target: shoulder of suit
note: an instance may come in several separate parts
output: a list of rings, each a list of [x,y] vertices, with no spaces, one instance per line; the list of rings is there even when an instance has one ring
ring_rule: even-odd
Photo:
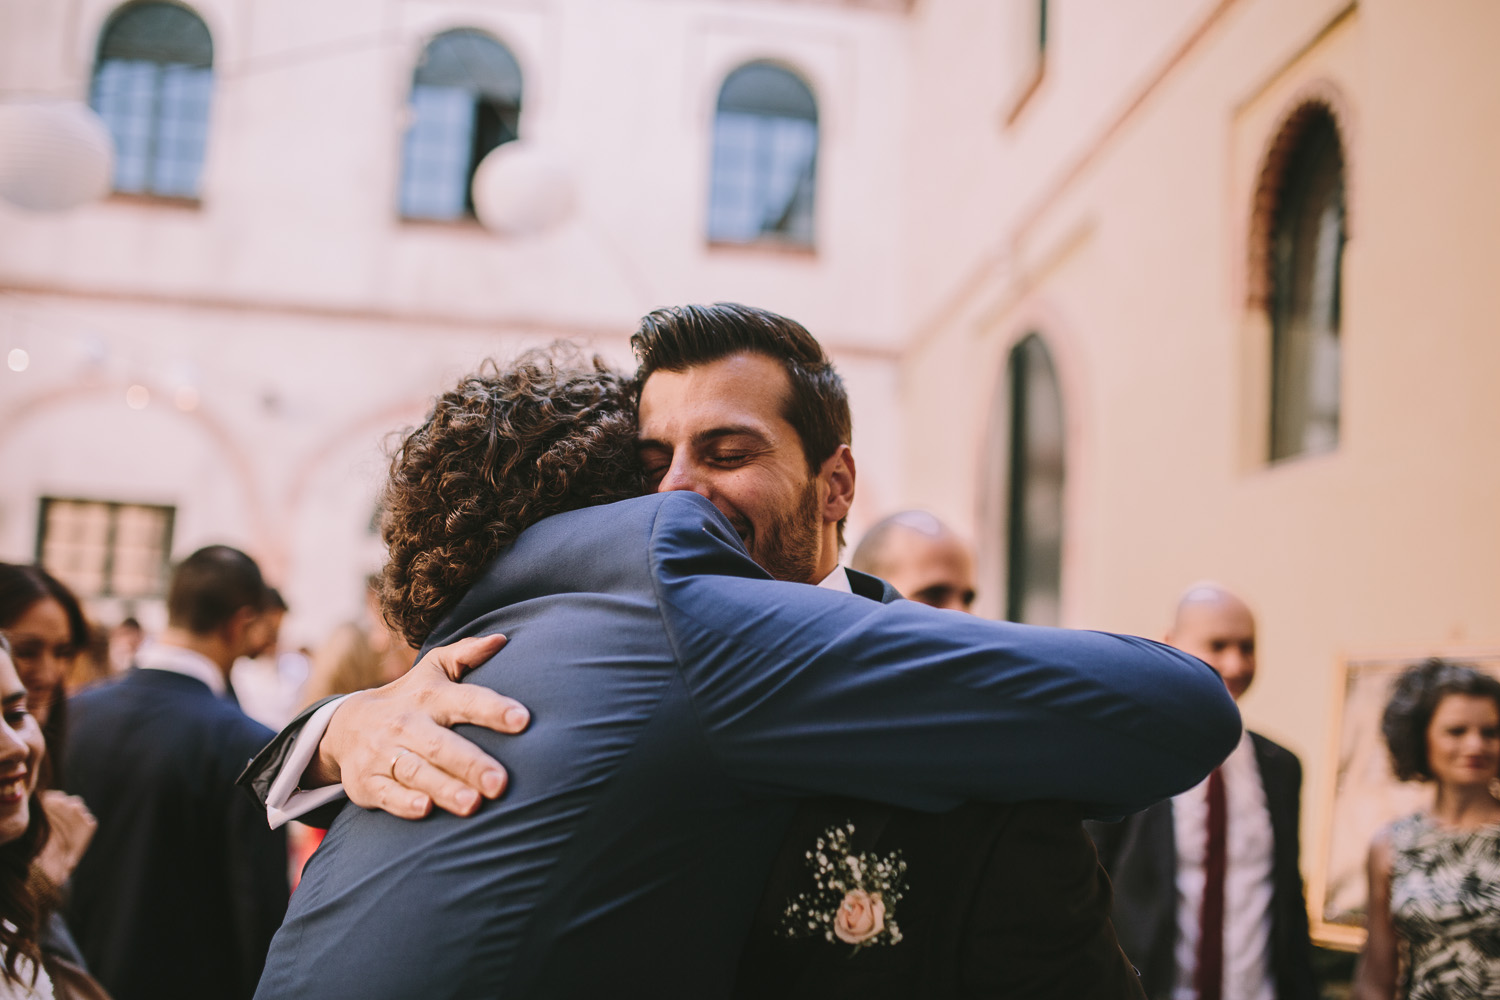
[[[887,582],[879,577],[846,567],[844,570],[849,580],[851,592],[859,596],[885,603],[900,599],[901,595]]]
[[[1292,751],[1261,734],[1253,732],[1249,733],[1258,763],[1262,769],[1269,768],[1277,769],[1289,776],[1295,776],[1300,780],[1302,765],[1299,757]]]
[[[1295,753],[1264,735],[1253,731],[1247,731],[1258,753],[1285,757],[1295,760],[1299,759]]]

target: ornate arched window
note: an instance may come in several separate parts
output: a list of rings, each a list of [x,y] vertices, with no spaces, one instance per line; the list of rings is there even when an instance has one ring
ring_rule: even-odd
[[[438,35],[428,44],[414,74],[409,106],[410,124],[405,138],[400,189],[400,212],[407,219],[456,220],[473,214],[471,186],[477,166],[492,149],[517,138],[522,91],[521,69],[508,49],[490,37],[472,29],[458,29]]]
[[[713,133],[713,154],[708,232],[710,241],[736,243],[770,241],[811,247],[814,237],[814,203],[819,132],[816,100],[807,85],[792,72],[770,63],[754,62],[736,69],[726,79],[719,93]]]
[[[174,3],[144,2],[123,6],[109,19],[101,35],[91,86],[91,104],[109,128],[116,147],[115,190],[188,199],[198,197],[208,131],[213,84],[213,43],[205,23],[193,12]]]
[[[1288,120],[1273,150],[1267,181],[1275,186],[1266,257],[1272,354],[1269,457],[1273,460],[1331,450],[1339,444],[1341,399],[1341,272],[1345,237],[1345,163],[1338,128],[1327,106],[1317,103],[1305,105]]]
[[[1006,375],[1005,413],[1000,415],[1008,430],[1008,473],[1006,477],[1006,619],[1033,624],[1056,625],[1060,622],[1065,440],[1062,397],[1050,354],[1039,335],[1032,333],[1019,342],[1010,353]]]

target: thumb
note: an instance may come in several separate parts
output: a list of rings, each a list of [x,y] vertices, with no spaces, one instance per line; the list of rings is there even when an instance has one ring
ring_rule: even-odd
[[[431,660],[432,666],[440,670],[455,682],[459,681],[468,671],[482,664],[492,657],[503,647],[507,640],[503,634],[494,634],[486,636],[469,637],[448,645],[431,650],[423,660]]]

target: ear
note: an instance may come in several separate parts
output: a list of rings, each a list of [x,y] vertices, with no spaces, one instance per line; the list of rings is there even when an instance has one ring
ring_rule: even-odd
[[[250,605],[239,608],[222,627],[221,633],[229,649],[239,651],[246,648],[250,632],[260,623],[261,612]]]
[[[854,495],[856,472],[852,451],[847,445],[840,445],[830,457],[821,466],[818,477],[824,488],[820,512],[824,523],[836,523],[846,517],[852,505]]]

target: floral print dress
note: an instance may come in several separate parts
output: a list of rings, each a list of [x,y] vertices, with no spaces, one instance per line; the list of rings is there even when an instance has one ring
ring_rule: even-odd
[[[1500,824],[1459,831],[1438,826],[1427,816],[1420,813],[1396,821],[1389,830],[1393,856],[1390,886],[1392,922],[1408,946],[1407,993],[1409,1000],[1459,1000],[1500,997]]]

